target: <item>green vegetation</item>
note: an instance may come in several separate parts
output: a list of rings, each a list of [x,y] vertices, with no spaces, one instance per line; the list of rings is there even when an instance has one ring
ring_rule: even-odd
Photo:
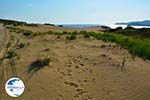
[[[20,43],[17,45],[17,49],[20,49],[25,47],[25,43],[21,43],[23,42]]]
[[[142,39],[131,36],[127,36],[119,34],[113,33],[106,33],[102,34],[99,34],[95,35],[95,38],[100,39],[106,42],[114,42],[120,45],[121,47],[129,50],[129,52],[135,56],[138,56],[144,59],[144,60],[146,59],[150,60],[150,40],[148,39]]]
[[[32,24],[34,23],[28,24],[27,22],[24,26],[34,27],[38,27],[38,24]]]
[[[32,74],[31,75],[30,77],[31,77],[37,72],[44,68],[44,67],[49,66],[50,61],[51,63],[51,58],[49,57],[44,57],[46,58],[41,58],[36,60],[29,65],[27,67],[27,72]]]
[[[29,36],[32,35],[32,32],[30,31],[27,31],[23,32],[24,37],[25,36]]]
[[[24,25],[28,23],[24,22],[16,21],[12,20],[0,19],[0,23],[3,23],[5,25],[3,26],[8,25],[14,25],[12,26]]]
[[[63,25],[58,25],[58,27],[63,27]]]
[[[46,23],[44,23],[44,25],[52,26],[56,26],[54,24]]]
[[[66,35],[66,39],[69,40],[75,40],[77,37],[77,35],[83,35],[83,37],[88,38],[93,37],[99,40],[102,40],[106,42],[112,42],[116,43],[122,47],[123,48],[128,49],[130,53],[134,56],[138,56],[144,59],[145,61],[146,59],[150,60],[150,33],[150,29],[136,29],[129,27],[124,30],[122,28],[118,28],[114,30],[110,30],[106,32],[94,33],[96,32],[88,32],[84,31],[76,32],[54,32],[50,31],[46,32],[33,32],[22,30],[19,31],[22,32],[23,35],[28,36],[34,36],[50,34],[58,35],[58,37],[59,39],[61,35]],[[17,29],[16,30],[17,32]]]
[[[12,20],[2,19],[0,19],[0,23],[3,23],[5,27],[6,25],[19,26],[26,26],[37,27],[39,25],[35,24],[31,23],[31,24],[24,22]]]
[[[82,35],[86,38],[89,38],[91,36],[91,32],[84,31],[80,31],[82,32],[80,32],[78,33]]]
[[[114,42],[121,46],[123,48],[128,49],[130,53],[134,56],[138,56],[144,59],[145,61],[146,59],[150,60],[150,39],[142,38],[137,37],[129,35],[125,35],[111,32],[98,33],[90,32],[80,32],[76,34],[71,34],[71,36],[66,38],[70,40],[76,39],[76,35],[78,34],[82,34],[83,36],[87,38],[91,36],[96,38],[96,39],[105,41],[106,42]]]
[[[48,66],[51,60],[51,58],[49,57],[42,57],[44,58],[40,58],[33,62],[31,65],[36,65],[37,67],[42,66],[40,67]]]
[[[13,49],[11,49],[7,52],[6,57],[6,58],[10,59],[16,56],[15,50]]]
[[[48,66],[50,61],[51,61],[51,58],[47,57],[46,57],[42,60],[38,60],[42,63],[40,64],[43,64],[43,66]]]
[[[66,38],[68,40],[75,40],[77,37],[76,38],[77,32],[73,32],[69,34],[68,34]]]
[[[136,29],[132,27],[128,27],[125,29],[121,29],[123,28],[119,27],[115,29],[111,29],[107,31],[110,32],[114,32],[118,34],[122,34],[125,35],[138,37],[143,38],[149,38],[150,40],[150,28],[146,28]]]

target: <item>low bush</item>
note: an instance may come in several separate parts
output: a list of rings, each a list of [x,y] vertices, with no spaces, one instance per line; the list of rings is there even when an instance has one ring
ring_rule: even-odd
[[[102,39],[104,41],[108,42],[108,41],[117,43],[118,44],[123,48],[128,49],[130,53],[134,55],[134,56],[138,56],[144,59],[146,59],[150,60],[150,40],[148,39],[142,39],[135,37],[131,36],[127,36],[119,34],[111,33],[107,33],[103,34],[99,34],[98,36],[95,37],[98,39]]]
[[[33,32],[29,31],[27,31],[23,32],[24,37],[25,36],[29,36],[32,35]]]
[[[26,47],[25,46],[25,44],[21,42],[21,44],[20,42],[17,46],[18,49]]]
[[[6,58],[10,59],[16,56],[18,54],[16,54],[14,49],[11,49],[7,52],[6,57]]]
[[[55,24],[45,23],[44,24],[44,25],[53,26],[55,26]]]
[[[74,34],[69,34],[71,35],[67,35],[66,39],[69,40],[75,40],[76,39],[76,35]]]
[[[90,35],[87,31],[87,33],[83,34],[84,38],[89,38],[91,34]]]

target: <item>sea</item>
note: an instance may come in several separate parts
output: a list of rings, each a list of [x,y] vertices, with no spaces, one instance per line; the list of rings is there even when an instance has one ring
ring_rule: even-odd
[[[63,24],[62,23],[63,27],[72,28],[87,28],[94,27],[107,26],[113,29],[117,28],[118,27],[122,27],[124,30],[127,26],[128,25],[123,25],[111,24],[107,25],[93,24]],[[130,26],[138,29],[141,28],[150,28],[150,26]]]
[[[93,27],[102,26],[98,24],[63,24],[62,23],[63,27],[74,28],[86,28]]]

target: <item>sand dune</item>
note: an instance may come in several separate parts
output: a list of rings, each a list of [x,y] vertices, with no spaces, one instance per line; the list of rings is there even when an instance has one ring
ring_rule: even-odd
[[[116,44],[112,43],[106,43],[96,39],[92,38],[88,39],[80,38],[70,41],[65,39],[65,36],[61,36],[58,40],[57,36],[53,35],[38,36],[33,38],[26,38],[20,35],[13,33],[14,37],[18,37],[20,42],[24,42],[26,44],[31,43],[23,48],[16,50],[18,57],[14,58],[17,76],[23,79],[26,88],[24,94],[15,100],[149,100],[150,98],[150,74],[149,76],[150,70],[150,61],[144,61],[138,57],[133,60],[131,55],[129,54],[127,50],[119,48]],[[49,66],[46,66],[37,70],[31,69],[31,72],[26,72],[27,68],[31,63],[39,58],[43,57],[48,55],[51,59]],[[11,77],[13,74],[8,60],[4,60],[1,66],[5,66],[7,70],[6,71],[7,78]],[[0,100],[12,100],[12,98],[8,96],[5,92],[4,88],[3,88],[5,81],[3,81],[1,86]]]

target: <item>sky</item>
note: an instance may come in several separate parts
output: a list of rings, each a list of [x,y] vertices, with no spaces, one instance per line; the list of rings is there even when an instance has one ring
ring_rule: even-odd
[[[150,0],[0,0],[0,18],[24,21],[32,23],[43,23],[64,24],[110,24],[118,22],[138,21],[141,20],[149,20],[150,18]]]

